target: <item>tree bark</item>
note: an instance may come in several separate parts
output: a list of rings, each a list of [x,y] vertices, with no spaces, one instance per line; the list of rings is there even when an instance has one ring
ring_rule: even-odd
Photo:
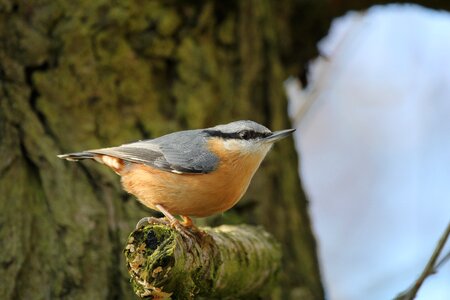
[[[176,130],[205,127],[240,119],[252,119],[275,130],[289,127],[282,84],[287,75],[286,62],[291,52],[285,50],[286,33],[294,14],[294,1],[128,1],[122,2],[45,0],[35,1],[1,0],[0,7],[0,237],[2,244],[0,254],[0,294],[3,299],[134,299],[120,250],[137,220],[152,213],[120,189],[119,178],[105,167],[91,162],[69,164],[57,159],[56,154],[121,144],[144,138],[151,138]],[[296,153],[291,139],[276,145],[256,175],[244,199],[232,211],[197,222],[210,225],[247,223],[262,225],[281,243],[283,255],[280,285],[272,295],[272,299],[323,299],[323,294],[316,254],[316,246],[308,214],[308,205],[298,178]]]
[[[139,297],[146,299],[196,299],[202,296],[206,299],[219,298],[265,299],[270,295],[280,268],[281,258],[281,248],[272,236],[260,228],[242,225],[238,226],[223,225],[215,228],[201,228],[202,232],[191,237],[182,236],[179,232],[166,225],[158,224],[152,224],[133,231],[129,238],[128,243],[124,251],[134,290]]]

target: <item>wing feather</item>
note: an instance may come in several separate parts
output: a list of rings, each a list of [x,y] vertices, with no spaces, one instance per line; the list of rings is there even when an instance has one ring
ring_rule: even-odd
[[[147,140],[123,145],[122,146],[85,151],[85,153],[89,153],[107,155],[120,158],[126,161],[137,163],[142,163],[163,170],[179,174],[179,173],[202,174],[212,172],[217,166],[219,158],[206,147],[206,136],[199,130],[191,130],[187,131],[177,132],[151,140]]]

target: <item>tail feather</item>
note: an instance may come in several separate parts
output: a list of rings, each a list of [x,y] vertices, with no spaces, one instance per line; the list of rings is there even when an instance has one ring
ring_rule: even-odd
[[[59,158],[64,159],[71,161],[77,161],[85,159],[94,159],[95,154],[88,152],[75,152],[77,153],[72,153],[57,155]]]

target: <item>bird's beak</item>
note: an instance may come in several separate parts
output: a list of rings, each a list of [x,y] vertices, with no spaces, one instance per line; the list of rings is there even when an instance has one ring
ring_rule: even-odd
[[[296,130],[294,129],[285,129],[287,130],[282,130],[273,132],[270,136],[264,138],[263,141],[273,143],[279,140],[288,136]]]

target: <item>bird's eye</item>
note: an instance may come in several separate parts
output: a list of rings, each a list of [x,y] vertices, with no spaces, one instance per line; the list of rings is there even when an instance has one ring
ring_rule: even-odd
[[[239,137],[242,139],[248,140],[248,139],[252,138],[252,132],[245,130],[239,132]]]

